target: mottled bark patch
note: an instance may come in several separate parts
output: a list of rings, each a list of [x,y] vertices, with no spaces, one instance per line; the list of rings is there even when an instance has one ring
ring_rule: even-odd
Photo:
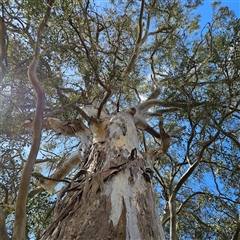
[[[131,240],[164,240],[163,232],[161,226],[157,220],[158,216],[155,207],[154,194],[151,182],[151,176],[150,171],[152,163],[137,150],[138,144],[138,139],[137,130],[131,115],[126,113],[119,113],[109,120],[105,119],[98,119],[91,122],[91,129],[93,132],[93,143],[88,157],[86,162],[83,166],[82,173],[72,182],[70,187],[66,191],[64,200],[60,199],[57,204],[55,216],[43,239],[53,240],[57,239],[66,240],[103,240],[112,239],[122,240],[126,239]]]

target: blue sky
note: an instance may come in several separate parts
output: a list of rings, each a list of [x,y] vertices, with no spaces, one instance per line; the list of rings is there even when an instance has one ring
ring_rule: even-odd
[[[198,8],[198,12],[202,15],[202,22],[206,22],[205,23],[211,20],[212,13],[212,9],[211,4],[213,1],[214,0],[204,0],[204,4]],[[222,3],[223,6],[228,6],[230,10],[234,11],[237,17],[240,17],[240,0],[226,0],[222,1]]]
[[[199,7],[199,11],[201,14],[203,18],[203,22],[208,22],[211,18],[212,13],[211,2],[212,4],[213,0],[204,0],[204,2],[203,6]],[[222,0],[222,5],[227,6],[236,13],[237,17],[240,17],[240,0]],[[105,4],[109,2],[109,0],[97,0],[96,3],[103,4]]]

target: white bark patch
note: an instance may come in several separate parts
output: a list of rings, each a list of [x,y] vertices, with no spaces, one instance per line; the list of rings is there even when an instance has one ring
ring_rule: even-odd
[[[138,137],[136,128],[135,124],[131,115],[126,113],[120,113],[122,114],[118,114],[110,119],[109,134],[110,139],[111,143],[111,147],[112,149],[116,147],[118,148],[120,147],[129,150],[130,153],[132,149],[139,147],[138,146]]]
[[[139,175],[135,180],[134,184],[131,187],[128,180],[130,176],[130,172],[127,168],[127,170],[120,172],[115,176],[110,184],[106,184],[104,188],[105,192],[111,199],[111,205],[112,207],[110,216],[108,221],[112,221],[114,227],[116,227],[118,223],[123,209],[122,198],[124,199],[125,204],[127,213],[126,226],[127,231],[126,235],[126,239],[141,239],[141,235],[140,230],[138,224],[138,219],[137,217],[139,213],[138,199],[139,193],[145,192],[146,186],[143,179]]]
[[[90,123],[91,130],[93,134],[93,141],[94,143],[101,142],[110,142],[111,148],[111,149],[120,147],[126,149],[130,152],[133,149],[138,147],[138,139],[137,130],[133,119],[131,115],[126,113],[119,113],[111,118],[110,120],[107,118],[96,119]]]
[[[117,177],[118,181],[116,181],[116,177],[114,180],[112,184],[112,185],[107,186],[110,188],[106,188],[106,192],[108,196],[109,194],[111,198],[111,203],[112,209],[111,214],[109,220],[112,220],[114,228],[117,225],[122,211],[122,197],[124,192],[126,192],[126,186],[127,184],[126,179],[123,174],[119,173]]]

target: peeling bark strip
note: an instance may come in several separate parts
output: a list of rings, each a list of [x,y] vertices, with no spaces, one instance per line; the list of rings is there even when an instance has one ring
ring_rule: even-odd
[[[138,138],[137,129],[134,122],[133,115],[126,113],[119,113],[110,119],[104,118],[92,120],[90,126],[93,136],[93,141],[89,155],[81,171],[67,189],[63,190],[56,204],[54,219],[44,235],[43,239],[53,240],[58,239],[64,240],[97,239],[102,240],[106,239],[157,240],[165,240],[163,232],[156,208],[153,187],[151,181],[152,162],[148,159],[145,159],[138,150]]]

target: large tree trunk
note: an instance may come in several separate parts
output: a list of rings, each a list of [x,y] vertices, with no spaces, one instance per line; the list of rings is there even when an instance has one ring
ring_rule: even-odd
[[[165,239],[160,221],[156,209],[153,187],[151,180],[152,174],[152,162],[138,151],[138,138],[137,129],[134,123],[132,114],[127,113],[119,113],[110,119],[99,119],[90,121],[90,125],[93,135],[93,141],[88,158],[70,186],[63,190],[56,204],[54,219],[44,235],[44,239],[55,240],[53,239],[70,240],[87,239],[92,240],[103,239],[121,239],[144,240],[157,239],[161,240]]]

